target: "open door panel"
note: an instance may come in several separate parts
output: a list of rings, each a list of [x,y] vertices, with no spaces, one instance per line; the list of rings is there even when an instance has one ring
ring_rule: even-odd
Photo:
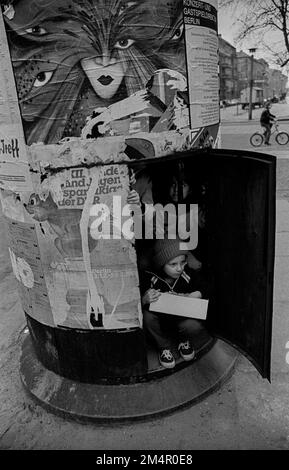
[[[270,363],[272,328],[274,251],[275,243],[275,194],[276,168],[275,157],[247,152],[215,151],[211,158],[206,157],[209,176],[208,193],[209,269],[213,276],[213,294],[208,316],[208,324],[215,335],[228,341],[242,351],[254,364],[264,378],[270,379]]]

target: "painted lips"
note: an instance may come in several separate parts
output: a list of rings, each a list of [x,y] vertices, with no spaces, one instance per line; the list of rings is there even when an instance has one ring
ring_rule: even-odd
[[[110,76],[106,76],[102,75],[98,80],[102,85],[107,86],[111,84],[114,79]]]

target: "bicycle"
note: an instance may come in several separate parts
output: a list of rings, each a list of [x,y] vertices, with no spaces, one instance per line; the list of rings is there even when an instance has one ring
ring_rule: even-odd
[[[276,142],[280,145],[286,145],[289,141],[289,135],[287,132],[283,131],[279,131],[278,121],[274,121],[271,133],[271,136],[275,134],[275,138]],[[265,139],[264,135],[260,132],[255,132],[250,138],[250,142],[252,146],[257,147],[259,147],[264,143]]]

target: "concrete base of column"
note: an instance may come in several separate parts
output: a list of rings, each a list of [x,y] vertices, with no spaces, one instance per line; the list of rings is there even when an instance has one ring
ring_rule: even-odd
[[[106,422],[117,422],[156,417],[196,403],[218,389],[233,373],[238,352],[223,341],[218,340],[208,352],[181,370],[173,371],[169,374],[159,379],[125,385],[105,385],[81,383],[64,378],[47,369],[40,363],[35,354],[30,337],[28,335],[23,342],[22,353],[20,361],[20,374],[24,387],[37,402],[48,410],[63,417],[83,421]]]

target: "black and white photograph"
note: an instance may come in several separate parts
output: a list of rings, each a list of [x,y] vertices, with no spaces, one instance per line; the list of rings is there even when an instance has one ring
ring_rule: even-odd
[[[0,0],[0,451],[21,451],[17,458],[37,457],[37,451],[45,451],[52,464],[59,460],[56,451],[66,451],[67,461],[125,468],[132,465],[193,465],[198,451],[256,451],[289,450],[289,145],[289,1],[282,0]]]

